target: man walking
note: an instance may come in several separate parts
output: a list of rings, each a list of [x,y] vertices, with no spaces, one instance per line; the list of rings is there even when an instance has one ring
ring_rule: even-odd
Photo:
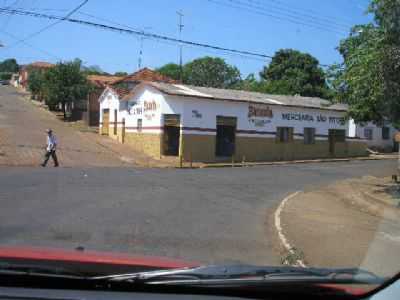
[[[51,129],[49,129],[45,132],[47,132],[47,142],[45,158],[44,162],[40,165],[43,167],[45,167],[50,157],[51,156],[54,162],[54,167],[58,167],[58,162],[56,154],[57,141],[56,138]]]

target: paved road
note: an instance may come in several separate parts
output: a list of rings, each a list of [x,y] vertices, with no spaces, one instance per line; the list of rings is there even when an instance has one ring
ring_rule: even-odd
[[[174,257],[204,262],[228,262],[237,261],[261,264],[280,264],[280,257],[273,247],[273,240],[267,220],[268,215],[284,196],[296,190],[314,188],[340,179],[368,174],[378,176],[391,175],[396,165],[395,161],[359,161],[350,162],[238,168],[187,170],[172,169],[98,168],[47,168],[0,167],[0,244],[18,244],[72,248],[81,245],[90,249],[118,251]]]
[[[36,106],[25,99],[21,95],[16,89],[10,86],[0,86],[0,165],[33,166],[37,166],[42,162],[44,153],[44,147],[46,140],[46,135],[45,130],[50,127],[54,130],[59,142],[58,155],[61,165],[70,167],[83,166],[127,166],[137,163],[143,164],[152,163],[153,161],[144,155],[136,151],[127,145],[123,145],[109,138],[90,132],[82,132],[75,130],[65,123],[58,120],[55,115]]]

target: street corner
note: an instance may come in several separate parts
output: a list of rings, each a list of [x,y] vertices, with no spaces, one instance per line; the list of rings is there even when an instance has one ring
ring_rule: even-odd
[[[387,248],[400,250],[400,238],[398,234],[400,228],[399,189],[398,184],[391,181],[390,177],[382,178],[366,176],[361,178],[345,180],[311,191],[292,193],[284,199],[275,211],[274,222],[281,246],[285,250],[281,255],[283,263],[297,266],[330,267],[338,268],[343,267],[356,267],[365,266],[369,269],[374,269],[383,274],[391,273],[390,266],[382,270],[371,257],[377,253],[382,253]],[[394,263],[397,256],[394,252],[387,252],[385,259]]]

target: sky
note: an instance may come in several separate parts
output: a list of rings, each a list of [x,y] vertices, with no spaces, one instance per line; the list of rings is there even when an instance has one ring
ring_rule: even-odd
[[[179,37],[177,10],[183,14],[183,28],[181,37],[185,40],[265,54],[271,56],[281,48],[290,48],[309,53],[317,58],[321,64],[331,64],[342,61],[336,49],[340,41],[348,35],[351,27],[356,24],[363,24],[371,21],[371,16],[365,14],[369,1],[365,0],[169,0],[90,0],[70,17],[80,19],[121,27],[128,26],[133,29],[169,36],[175,38]],[[0,41],[4,47],[0,48],[0,59],[15,58],[21,64],[39,61],[57,62],[79,58],[87,65],[96,65],[106,72],[113,73],[117,71],[133,72],[137,70],[140,50],[143,44],[142,67],[156,68],[170,62],[179,63],[179,45],[173,43],[141,38],[135,35],[122,34],[63,21],[55,25],[22,43],[15,43],[54,22],[50,20],[23,16],[0,14]],[[190,46],[183,46],[183,63],[204,56],[218,56],[223,58],[230,64],[237,66],[244,77],[251,73],[258,74],[270,60],[228,54],[224,52]],[[83,2],[83,0],[0,0],[0,7],[7,7],[64,16]]]

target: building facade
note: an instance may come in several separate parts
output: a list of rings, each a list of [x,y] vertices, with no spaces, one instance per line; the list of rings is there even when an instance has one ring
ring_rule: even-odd
[[[103,93],[99,99],[100,105],[100,133],[130,144],[156,158],[167,156],[181,156],[185,161],[210,162],[229,160],[243,161],[287,160],[367,155],[365,140],[355,136],[349,136],[349,126],[344,117],[348,107],[341,105],[330,105],[327,100],[294,96],[280,96],[249,92],[206,88],[164,83],[145,82],[138,85],[127,94],[121,97],[118,92],[109,87]]]
[[[53,67],[56,65],[46,62],[35,62],[28,65],[25,65],[20,68],[18,81],[19,85],[22,89],[26,90],[28,89],[29,79],[29,73],[33,70],[43,71]]]
[[[385,152],[390,152],[398,150],[398,142],[395,141],[395,135],[398,131],[391,124],[387,123],[381,126],[379,126],[371,122],[369,122],[362,124],[357,124],[350,120],[349,125],[349,136],[356,136],[362,138],[370,149]]]

